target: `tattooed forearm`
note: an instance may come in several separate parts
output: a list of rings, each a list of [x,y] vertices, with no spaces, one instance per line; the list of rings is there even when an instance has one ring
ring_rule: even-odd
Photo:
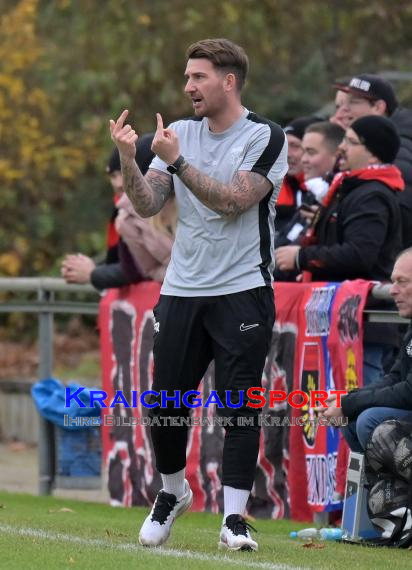
[[[204,174],[186,162],[179,169],[178,175],[181,180],[200,201],[218,214],[229,217],[235,217],[241,214],[260,201],[271,190],[271,183],[263,176],[257,173],[245,171],[237,172],[230,184],[224,184]]]
[[[135,161],[125,160],[121,159],[121,166],[123,178],[123,186],[126,193],[138,214],[144,217],[149,217],[154,215],[160,211],[166,201],[170,196],[172,192],[171,178],[169,175],[153,170],[149,170],[145,177],[143,176]]]
[[[145,180],[152,190],[152,206],[156,213],[161,210],[164,204],[173,194],[173,190],[172,177],[165,173],[154,170],[149,170],[145,176]]]

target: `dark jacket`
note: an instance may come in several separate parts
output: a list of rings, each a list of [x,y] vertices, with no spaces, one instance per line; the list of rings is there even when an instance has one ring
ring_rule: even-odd
[[[398,195],[399,202],[401,206],[402,224],[402,234],[403,248],[412,246],[412,111],[399,106],[390,117],[397,128],[401,141],[401,145],[395,163],[401,171],[405,182],[405,191]]]
[[[101,290],[112,288],[119,288],[131,284],[133,281],[125,273],[120,262],[114,263],[97,265],[95,269],[92,272],[90,277],[91,283],[96,289]]]
[[[380,381],[361,389],[352,391],[341,399],[342,410],[344,414],[351,421],[355,420],[362,411],[374,407],[390,407],[400,409],[412,410],[412,322],[408,328],[396,360],[389,373]]]
[[[281,230],[276,232],[275,241],[275,247],[281,247],[286,245],[290,245],[294,243],[299,243],[298,239],[301,233],[305,231],[309,224],[301,213],[301,207],[298,207],[289,222],[284,224]],[[311,192],[305,191],[302,195],[301,204],[309,207],[313,205],[319,205],[315,197]],[[291,235],[297,226],[302,228],[297,236],[292,238]]]
[[[91,274],[90,279],[93,286],[100,291],[106,289],[123,287],[144,280],[143,276],[136,266],[128,248],[120,237],[116,246],[116,256],[118,261],[111,263],[104,263],[97,265]]]
[[[359,278],[382,281],[389,280],[396,256],[401,251],[400,210],[394,190],[379,180],[362,180],[356,177],[347,177],[343,181],[334,198],[321,215],[315,231],[316,244],[303,247],[299,253],[300,270],[311,271],[313,281],[340,281]]]
[[[293,244],[299,244],[302,237],[305,233],[310,223],[301,215],[301,208],[298,208],[289,222],[282,227],[280,231],[276,231],[275,238],[275,248]],[[283,271],[278,268],[278,266],[275,266],[273,277],[275,282],[295,282],[297,276],[300,272],[296,269],[288,271]],[[308,206],[315,205],[319,205],[312,193],[307,191],[302,194],[302,203]],[[293,233],[297,234],[298,231],[299,234],[292,237]]]
[[[358,176],[349,176],[344,179],[330,203],[321,214],[315,231],[316,245],[304,247],[299,252],[300,269],[311,271],[313,281],[343,281],[347,279],[361,279],[381,281],[388,281],[397,255],[401,249],[401,218],[399,204],[395,194],[401,193],[396,190],[404,186],[399,171],[391,167],[383,169],[358,171]],[[364,322],[364,342],[398,347],[397,326],[392,324]],[[382,309],[392,309],[392,303],[376,300],[367,308]],[[360,179],[362,175],[386,178],[381,174],[389,170],[388,184],[393,184],[392,188],[381,180]]]
[[[289,223],[296,212],[300,202],[301,201],[303,181],[303,172],[297,177],[287,175],[285,176],[281,187],[279,193],[276,204],[276,216],[275,225],[276,233],[281,232],[285,226]]]

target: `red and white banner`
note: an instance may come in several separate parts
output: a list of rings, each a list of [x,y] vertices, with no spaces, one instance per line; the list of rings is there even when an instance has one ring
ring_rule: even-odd
[[[372,282],[361,280],[345,281],[337,290],[333,306],[331,318],[331,328],[328,340],[328,347],[332,365],[335,388],[350,391],[363,386],[363,333],[362,328],[363,312],[368,294],[373,286]],[[344,496],[346,485],[346,475],[349,452],[349,447],[342,435],[340,435],[336,471],[336,494]]]
[[[350,376],[348,369],[354,369],[359,382],[362,369],[362,310],[369,286],[369,282],[347,282],[343,284],[307,284],[281,283],[275,285],[276,321],[262,381],[266,390],[283,390],[288,393],[297,388],[305,392],[316,389],[329,389],[342,384],[342,379]],[[314,412],[309,406],[295,410],[283,401],[268,409],[268,402],[261,412],[269,420],[263,423],[256,477],[248,510],[252,516],[271,518],[291,517],[300,520],[311,520],[314,511],[334,509],[332,496],[335,487],[338,432],[335,428],[308,426],[288,426],[296,416],[314,417]],[[154,324],[152,310],[159,296],[160,286],[152,281],[110,291],[101,300],[99,318],[101,341],[103,388],[111,399],[117,390],[121,390],[128,401],[132,401],[132,390],[140,393],[151,388],[153,367],[152,346]],[[103,427],[103,447],[111,503],[128,506],[151,504],[161,486],[160,476],[154,468],[154,457],[148,427],[128,421],[133,416],[141,419],[147,417],[148,410],[144,407],[126,408],[117,405],[102,411],[120,418],[119,425]],[[194,493],[194,510],[222,511],[221,459],[225,429],[214,424],[191,427],[188,450],[187,476]],[[214,387],[214,367],[212,362],[199,389],[205,399]],[[207,418],[212,412],[210,408],[197,408],[192,411],[199,420]],[[359,295],[362,301],[356,305],[353,299]],[[331,353],[335,363],[332,374]],[[344,343],[340,339],[339,334],[344,334]],[[276,422],[269,422],[276,416]]]

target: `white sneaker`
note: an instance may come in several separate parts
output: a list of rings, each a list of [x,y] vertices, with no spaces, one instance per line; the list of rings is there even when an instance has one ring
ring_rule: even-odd
[[[227,517],[221,529],[219,546],[227,548],[228,550],[257,551],[258,549],[258,544],[250,537],[249,529],[256,530],[248,523],[245,520],[241,515],[234,514]]]
[[[162,490],[159,492],[150,513],[142,525],[139,535],[139,541],[142,546],[159,546],[166,542],[170,535],[172,525],[175,519],[186,511],[191,507],[193,500],[193,494],[187,480],[185,480],[185,493],[178,501],[175,495],[167,493]]]

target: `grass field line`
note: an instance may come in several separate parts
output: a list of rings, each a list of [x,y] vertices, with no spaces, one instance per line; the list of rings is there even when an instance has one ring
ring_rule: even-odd
[[[71,543],[88,547],[103,548],[134,553],[157,556],[177,558],[226,564],[236,567],[267,570],[306,570],[301,566],[293,566],[286,564],[273,564],[269,562],[248,561],[242,556],[242,560],[238,560],[224,556],[204,554],[194,551],[163,548],[146,548],[136,544],[130,543],[111,543],[101,539],[90,539],[74,535],[66,534],[27,527],[16,527],[4,524],[0,524],[0,532],[10,535],[15,536],[34,538],[47,541],[58,541]]]

